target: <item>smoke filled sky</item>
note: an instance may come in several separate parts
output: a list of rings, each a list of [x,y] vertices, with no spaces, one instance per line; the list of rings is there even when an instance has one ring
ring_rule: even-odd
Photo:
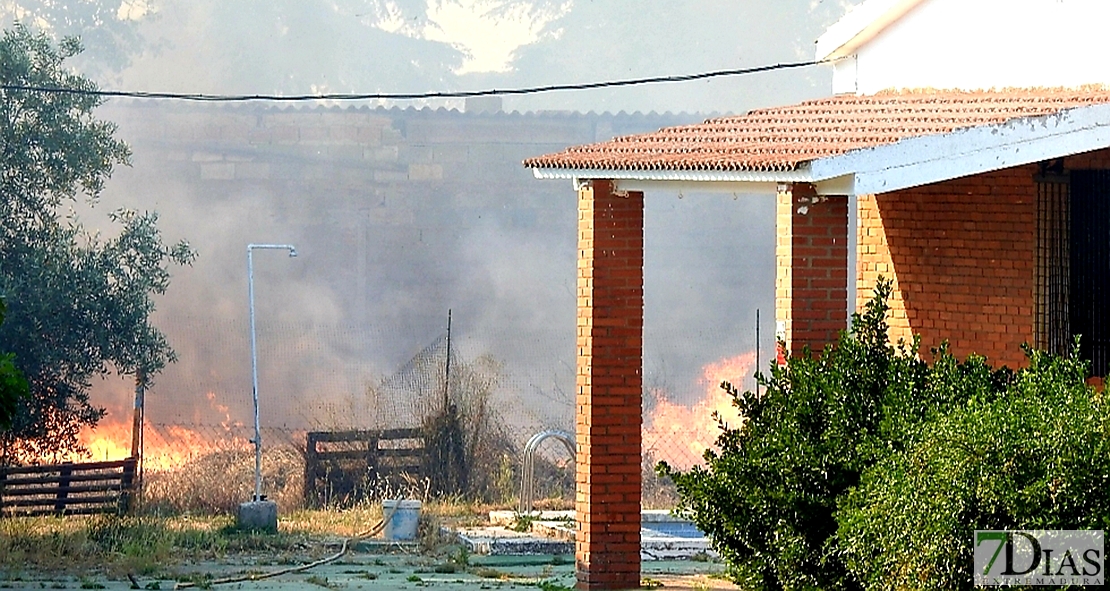
[[[0,15],[24,14],[23,18],[63,33],[83,33],[96,78],[105,86],[130,89],[222,93],[411,92],[523,86],[690,73],[812,59],[814,41],[824,29],[860,0],[241,0],[89,0],[49,3],[39,0],[9,0],[0,4]],[[825,94],[831,74],[821,67],[804,70],[681,84],[583,92],[564,92],[506,99],[508,110],[561,109],[607,111],[733,112]],[[35,21],[27,15],[41,13],[46,17]]]
[[[380,110],[373,145],[358,148],[359,170],[337,161],[350,146],[260,146],[220,137],[241,120],[269,134],[280,117],[259,107],[187,106],[112,100],[103,111],[134,149],[133,166],[117,171],[90,223],[117,206],[157,210],[167,240],[188,239],[201,255],[192,268],[178,269],[155,318],[179,353],[179,362],[165,371],[149,401],[151,418],[167,422],[248,422],[250,399],[244,247],[249,242],[295,242],[302,256],[292,261],[271,252],[257,258],[261,388],[267,400],[265,420],[292,422],[305,416],[305,401],[329,400],[340,409],[443,333],[447,308],[454,310],[457,345],[463,358],[489,354],[506,367],[502,395],[510,412],[528,412],[543,426],[570,427],[574,378],[575,197],[569,182],[535,181],[520,159],[565,147],[569,140],[483,138],[472,145],[419,139],[468,122]],[[0,0],[0,21],[6,26],[16,19],[59,34],[81,34],[87,50],[74,64],[107,89],[220,93],[411,92],[504,88],[693,73],[813,59],[813,41],[858,0],[129,0]],[[774,203],[765,196],[647,194],[645,382],[688,404],[704,395],[703,366],[753,350],[755,309],[762,309],[764,363],[773,340]],[[820,66],[704,81],[504,98],[504,112],[670,112],[682,117],[637,120],[627,125],[667,125],[829,94],[832,72]],[[100,385],[96,401],[124,418],[130,405],[128,384]],[[588,142],[643,129],[596,118],[572,142]],[[580,130],[581,124],[547,113],[549,129]],[[462,108],[461,100],[386,105]],[[468,157],[479,164],[453,177],[450,170]],[[488,123],[511,131],[516,122],[504,114]],[[443,175],[425,186],[414,177]]]

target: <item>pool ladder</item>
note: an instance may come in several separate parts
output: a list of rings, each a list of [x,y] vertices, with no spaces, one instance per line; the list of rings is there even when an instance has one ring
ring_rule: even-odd
[[[519,509],[519,514],[526,514],[532,512],[534,491],[534,455],[540,444],[550,438],[555,438],[562,442],[572,457],[576,458],[576,447],[573,434],[560,430],[545,430],[534,435],[527,443],[524,450],[521,491]]]

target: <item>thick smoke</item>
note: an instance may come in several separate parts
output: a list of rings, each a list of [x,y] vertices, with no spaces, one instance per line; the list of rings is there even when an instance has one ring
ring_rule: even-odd
[[[827,94],[829,72],[819,68],[705,82],[505,98],[502,108],[531,115],[385,109],[206,107],[114,101],[102,110],[134,149],[134,166],[117,171],[91,220],[116,206],[158,211],[168,240],[188,239],[201,255],[193,267],[178,269],[155,317],[179,354],[148,398],[148,418],[153,422],[207,424],[250,421],[250,356],[247,315],[246,243],[296,243],[298,259],[273,251],[255,251],[255,278],[263,423],[302,427],[389,421],[365,392],[445,332],[448,308],[453,310],[453,348],[463,361],[488,353],[504,364],[499,406],[519,426],[571,426],[574,386],[576,201],[570,182],[537,181],[519,163],[524,158],[618,135],[700,120],[708,113],[735,112]],[[165,0],[157,3],[127,2],[116,44],[93,42],[81,65],[107,87],[215,93],[283,93],[447,90],[602,80],[752,66],[811,59],[813,40],[853,2],[795,0],[643,2],[410,0],[266,1]],[[761,309],[764,364],[773,348],[774,204],[767,196],[652,192],[647,194],[645,381],[690,404],[704,392],[697,382],[705,364],[755,349],[755,309]],[[475,39],[434,19],[485,5],[480,17],[508,26],[519,19],[528,29],[502,66],[482,72]],[[111,380],[97,386],[96,400],[122,421],[130,414],[130,385]],[[685,115],[624,115],[632,111],[690,113]]]
[[[169,294],[159,300],[156,323],[167,333],[180,358],[161,375],[147,402],[152,422],[197,424],[250,423],[250,370],[246,260],[246,243],[295,243],[297,259],[278,251],[254,251],[260,393],[265,424],[298,428],[364,425],[327,423],[389,423],[389,417],[371,416],[380,403],[366,398],[369,389],[434,340],[443,338],[449,308],[453,313],[452,347],[459,363],[487,354],[503,364],[499,407],[518,428],[569,426],[573,415],[577,202],[570,182],[537,181],[519,163],[525,157],[608,134],[650,130],[697,116],[656,116],[473,114],[441,111],[312,109],[282,110],[259,107],[182,107],[120,104],[102,111],[121,124],[121,135],[134,143],[134,166],[116,171],[98,211],[124,205],[158,211],[166,237],[188,239],[201,255],[193,266],[176,270]],[[773,317],[773,197],[723,194],[661,194],[647,194],[645,363],[648,380],[679,395],[701,396],[697,380],[704,364],[754,349],[754,309]],[[125,388],[103,388],[102,403],[124,414],[130,398]],[[770,350],[769,320],[763,330],[764,350]]]

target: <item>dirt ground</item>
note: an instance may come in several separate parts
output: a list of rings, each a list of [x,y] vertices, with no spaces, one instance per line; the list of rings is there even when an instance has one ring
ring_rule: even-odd
[[[168,590],[182,583],[192,582],[199,588],[249,590],[259,589],[288,590],[354,589],[409,590],[432,587],[445,590],[538,588],[544,591],[560,591],[575,586],[573,558],[546,556],[498,557],[473,556],[465,557],[465,565],[404,553],[354,552],[333,563],[317,567],[305,572],[286,574],[268,579],[212,585],[211,580],[250,574],[259,575],[295,566],[286,556],[279,564],[263,555],[247,557],[231,557],[217,561],[179,565],[148,575],[134,574],[134,583],[125,576],[110,576],[102,572],[66,573],[37,572],[31,569],[0,573],[0,589],[145,589]],[[643,582],[648,588],[707,590],[733,590],[738,588],[725,581],[711,576],[722,568],[720,564],[688,561],[644,561],[643,566]]]

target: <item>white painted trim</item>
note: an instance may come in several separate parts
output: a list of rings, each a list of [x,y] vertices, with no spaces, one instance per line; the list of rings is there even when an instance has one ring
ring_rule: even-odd
[[[754,183],[810,182],[810,173],[804,168],[788,171],[725,171],[703,170],[643,170],[601,169],[545,168],[533,168],[533,173],[536,179],[596,179],[668,182],[709,182]]]
[[[613,191],[638,191],[642,192],[663,191],[686,193],[702,192],[753,195],[778,195],[779,187],[784,183],[810,181],[707,181],[632,179],[612,179]],[[814,183],[818,193],[824,195],[854,195],[855,178],[853,174]],[[578,177],[573,179],[576,191],[587,177]],[[594,178],[604,178],[602,175]]]
[[[668,191],[684,193],[705,192],[777,196],[781,183],[800,182],[810,182],[785,180],[765,181],[715,181],[659,180],[631,179],[614,179],[613,184],[614,190],[647,192],[656,191]],[[848,195],[853,194],[855,181],[854,174],[814,183],[818,193],[824,195]]]
[[[686,193],[702,192],[744,194],[771,195],[776,195],[779,182],[760,182],[748,181],[744,182],[722,181],[713,182],[695,181],[670,181],[627,179],[613,180],[614,191],[638,191],[642,192],[663,191]]]
[[[836,23],[831,26],[818,39],[816,45],[816,60],[821,61],[841,58],[854,54],[858,48],[864,45],[925,0],[868,0],[849,12]]]
[[[1070,109],[1050,115],[1015,119],[996,125],[980,126],[944,134],[913,137],[893,144],[854,151],[838,156],[817,160],[810,163],[811,176],[818,181],[854,174],[853,195],[888,192],[1110,147],[1110,105],[1095,105]]]

